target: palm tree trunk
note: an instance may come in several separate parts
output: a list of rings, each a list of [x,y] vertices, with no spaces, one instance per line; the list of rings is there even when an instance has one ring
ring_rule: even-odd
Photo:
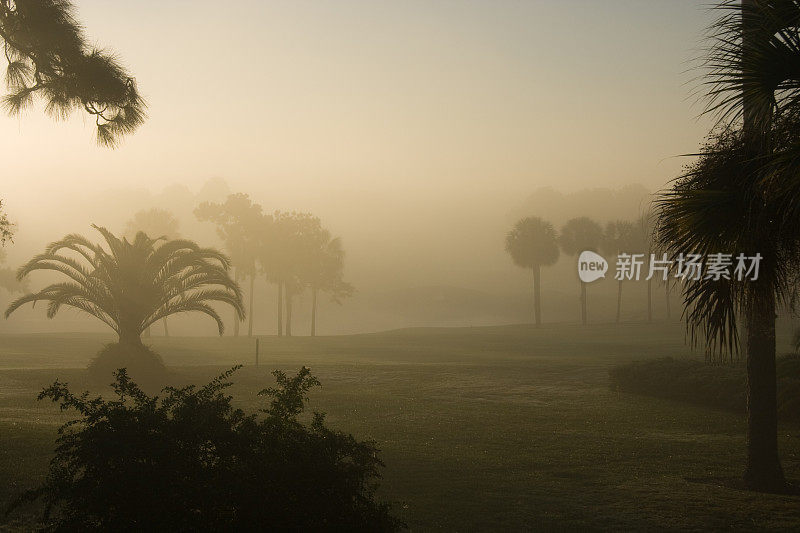
[[[647,321],[652,323],[652,277],[647,283],[647,307],[648,305],[647,314]]]
[[[126,344],[130,346],[139,347],[143,346],[140,335],[137,329],[132,327],[127,327],[121,326],[119,337],[119,344]]]
[[[747,409],[747,461],[744,476],[745,485],[751,490],[768,491],[784,491],[786,484],[777,449],[776,348],[775,336],[776,304],[773,287],[767,285],[755,287],[745,303],[745,313],[747,332],[747,383],[746,387]],[[769,151],[769,136],[771,117],[758,117],[759,109],[745,92],[742,100],[743,130],[752,151],[757,156],[767,155]],[[745,45],[742,50],[752,50],[754,46],[748,46],[747,41],[760,34],[747,27],[742,27],[742,34]],[[755,6],[755,0],[742,0],[741,7],[743,12]],[[743,26],[752,21],[752,17],[742,16]]]
[[[169,337],[169,332],[168,328],[167,319],[165,316],[163,319],[164,332],[164,336],[167,337]]]
[[[776,317],[774,293],[770,290],[750,299],[746,310],[747,322],[747,386],[746,390],[747,406],[747,460],[744,480],[747,487],[753,490],[776,492],[785,490],[786,484],[778,453],[777,433],[776,365],[775,356],[776,351],[775,328]]]
[[[588,323],[587,300],[587,290],[585,282],[581,281],[581,294],[580,298],[581,306],[581,317],[582,325],[586,326]]]
[[[622,288],[622,280],[618,280],[618,291],[617,298],[616,319],[616,323],[619,324],[621,319],[621,310]]]
[[[239,336],[240,322],[237,312],[234,309],[234,336],[237,337]],[[240,279],[240,275],[239,268],[235,266],[234,271],[234,280],[238,286],[238,284]]]
[[[538,328],[541,324],[541,310],[540,287],[540,271],[541,269],[539,265],[536,265],[533,269],[533,279],[534,301],[534,314],[535,324]]]
[[[666,312],[666,316],[669,321],[671,318],[671,313],[670,290],[669,281],[668,278],[665,282],[665,292]]]
[[[311,324],[311,336],[314,337],[316,332],[316,321],[317,299],[317,289],[314,285],[312,288],[312,301]]]
[[[291,336],[292,334],[291,328],[292,322],[292,310],[293,292],[287,289],[285,298],[286,302],[286,336]]]
[[[282,337],[283,333],[283,282],[277,282],[278,295],[277,304],[277,335]]]
[[[248,337],[252,337],[253,329],[253,318],[254,296],[254,292],[255,272],[252,272],[250,276],[249,300],[248,323]]]

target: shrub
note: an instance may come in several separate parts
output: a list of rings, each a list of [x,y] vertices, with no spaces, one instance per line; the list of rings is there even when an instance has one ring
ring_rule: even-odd
[[[270,397],[270,404],[258,414],[247,414],[231,405],[232,398],[223,392],[237,366],[203,387],[165,388],[163,398],[145,395],[122,368],[117,372],[113,400],[72,394],[65,383],[55,382],[38,396],[79,412],[81,417],[61,427],[53,460],[45,484],[17,501],[44,499],[46,527],[55,530],[139,530],[143,531],[300,530],[382,531],[399,529],[402,524],[390,515],[388,506],[373,499],[381,463],[374,443],[357,441],[353,436],[326,428],[324,415],[316,412],[308,425],[300,421],[309,389],[320,384],[304,366],[294,378],[276,370],[278,387],[265,389],[258,394]]]
[[[127,376],[146,391],[158,391],[165,385],[168,377],[166,368],[160,356],[149,348],[145,346],[136,346],[120,343],[114,343],[106,345],[88,365],[89,381],[96,386],[106,387],[115,380],[115,372],[121,368],[125,368]]]
[[[737,412],[744,412],[746,407],[745,369],[741,366],[710,365],[700,361],[668,358],[634,362],[614,367],[609,371],[611,388],[619,391],[689,402]],[[779,417],[783,421],[800,422],[800,355],[787,355],[777,358],[778,400]]]

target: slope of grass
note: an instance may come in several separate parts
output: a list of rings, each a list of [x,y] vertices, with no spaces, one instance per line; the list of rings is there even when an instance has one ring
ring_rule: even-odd
[[[332,426],[378,441],[386,465],[381,496],[392,501],[413,530],[523,530],[537,528],[640,529],[796,529],[800,523],[800,497],[751,494],[736,487],[744,460],[744,422],[741,416],[705,407],[610,391],[607,372],[613,365],[639,358],[687,355],[680,327],[635,325],[619,327],[549,327],[538,331],[529,327],[411,330],[345,337],[261,339],[261,367],[253,366],[252,339],[154,339],[156,348],[175,369],[175,384],[205,381],[236,361],[249,364],[234,376],[233,397],[248,410],[260,406],[255,392],[270,382],[269,369],[291,370],[308,363],[324,386],[313,394],[311,408],[327,411]],[[80,367],[105,340],[99,337],[18,337],[0,339],[0,413],[0,480],[0,504],[23,486],[33,486],[44,473],[57,426],[69,417],[52,406],[35,401],[36,392],[57,377],[80,387],[86,377]],[[784,466],[790,478],[800,478],[800,429],[786,425],[780,435]],[[26,360],[37,369],[20,369],[4,362],[9,351],[15,361]],[[66,369],[47,368],[47,353],[52,351]]]

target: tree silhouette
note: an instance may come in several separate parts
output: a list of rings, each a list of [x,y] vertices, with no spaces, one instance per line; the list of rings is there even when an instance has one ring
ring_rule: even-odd
[[[32,104],[36,97],[44,99],[46,112],[56,118],[64,118],[76,109],[82,109],[94,117],[98,144],[114,147],[123,136],[133,132],[145,119],[145,104],[138,92],[134,78],[129,75],[113,55],[88,45],[79,24],[74,17],[72,4],[65,0],[0,0],[0,33],[7,62],[6,80],[10,93],[3,102],[10,113],[17,114]]]
[[[551,224],[537,217],[527,217],[518,221],[510,232],[506,235],[505,246],[506,251],[517,266],[531,270],[533,274],[534,314],[534,322],[537,327],[541,325],[541,301],[540,296],[541,274],[541,267],[555,264],[559,257],[559,250],[556,232]]]
[[[652,220],[654,215],[650,211],[642,213],[636,222],[635,227],[635,250],[645,256],[645,268],[649,269],[653,247],[653,225]],[[653,280],[651,276],[647,281],[647,322],[652,322],[653,310],[652,287]]]
[[[23,304],[48,301],[47,315],[50,319],[64,306],[75,308],[101,320],[118,334],[120,344],[142,348],[141,334],[148,326],[166,316],[186,312],[199,312],[214,318],[221,336],[224,330],[223,321],[211,305],[214,301],[231,305],[240,316],[244,315],[239,286],[228,276],[229,259],[216,250],[198,247],[193,241],[153,239],[139,232],[132,242],[116,237],[103,227],[94,226],[104,239],[107,250],[79,235],[71,234],[49,245],[42,254],[36,256],[18,270],[18,279],[22,279],[32,272],[41,270],[60,272],[68,281],[51,284],[35,293],[26,294],[11,303],[5,313],[6,318]]]
[[[3,202],[0,198],[0,247],[5,246],[6,242],[11,241],[13,237],[13,223],[8,219],[6,214],[3,210]]]
[[[145,233],[148,237],[155,238],[163,237],[170,241],[179,238],[179,222],[170,211],[162,209],[155,208],[147,210],[141,210],[136,213],[132,219],[128,221],[123,235],[130,240],[133,241],[139,232]],[[169,336],[167,317],[162,318],[165,338]],[[149,337],[150,329],[149,326],[145,331],[145,335]]]
[[[721,17],[715,22],[705,63],[707,112],[718,116],[720,130],[710,137],[697,164],[690,167],[673,188],[661,197],[659,204],[659,244],[674,254],[692,248],[691,253],[758,253],[763,257],[758,281],[746,283],[700,280],[684,284],[683,299],[689,308],[688,319],[693,331],[700,330],[710,339],[710,357],[723,357],[738,350],[737,311],[746,322],[747,392],[747,462],[744,475],[745,485],[752,490],[782,491],[786,486],[777,448],[777,426],[775,317],[777,305],[786,300],[791,285],[788,281],[795,269],[800,213],[800,182],[798,168],[800,141],[795,133],[800,122],[800,75],[796,67],[800,62],[800,0],[748,0],[720,3]]]
[[[230,194],[224,203],[204,202],[194,210],[198,220],[213,222],[217,228],[217,234],[221,238],[234,266],[234,280],[238,283],[240,279],[249,278],[248,337],[253,335],[253,326],[254,288],[256,273],[256,263],[262,242],[269,231],[271,217],[263,215],[261,205],[252,202],[246,193]],[[239,318],[234,319],[234,335],[239,336]]]
[[[27,280],[18,281],[14,272],[11,268],[5,267],[0,267],[0,287],[4,289],[10,293],[27,291]],[[0,265],[4,265],[6,261],[6,255],[5,250],[0,249]]]
[[[354,287],[343,279],[345,254],[339,237],[331,239],[330,233],[326,230],[322,230],[315,235],[310,248],[310,252],[302,268],[301,280],[310,287],[311,295],[311,323],[310,336],[316,336],[317,310],[317,302],[318,292],[322,291],[329,294],[334,302],[340,304],[342,299],[350,296],[354,291]]]
[[[323,412],[304,417],[310,391],[321,383],[304,366],[295,376],[273,371],[277,383],[259,392],[264,407],[250,414],[234,406],[233,397],[226,393],[230,377],[240,367],[234,367],[204,386],[166,387],[158,397],[146,394],[124,368],[116,371],[110,398],[71,391],[67,383],[57,381],[42,391],[38,399],[49,399],[77,415],[59,429],[54,456],[42,485],[21,495],[11,504],[11,510],[29,501],[43,500],[43,524],[56,531],[331,531],[368,532],[399,531],[404,525],[376,495],[382,462],[376,443],[330,428]]]
[[[602,250],[608,255],[610,259],[622,253],[632,254],[638,251],[638,244],[636,241],[636,228],[633,222],[621,220],[607,222],[602,238],[601,245]],[[615,322],[620,324],[621,316],[622,289],[623,279],[618,279],[618,286],[616,316]]]
[[[587,217],[579,217],[568,220],[560,232],[559,242],[564,252],[568,255],[575,256],[584,251],[592,251],[597,252],[603,236],[603,231],[599,224]],[[581,321],[582,325],[588,325],[587,294],[586,283],[580,280],[580,287]]]

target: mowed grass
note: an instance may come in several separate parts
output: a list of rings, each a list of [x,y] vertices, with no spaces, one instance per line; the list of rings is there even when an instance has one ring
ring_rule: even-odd
[[[255,367],[254,338],[152,338],[152,344],[172,367],[174,383],[203,383],[235,363],[247,365],[234,375],[231,391],[240,406],[253,411],[262,402],[254,393],[274,382],[268,371],[277,368],[293,372],[305,363],[324,384],[312,394],[311,409],[325,411],[332,426],[378,442],[386,466],[380,492],[415,531],[440,530],[455,531],[549,529],[797,529],[800,525],[800,496],[752,494],[737,486],[744,461],[744,419],[731,413],[658,399],[610,392],[607,369],[622,361],[667,356],[691,357],[679,324],[570,327],[566,326],[422,329],[339,337],[260,338],[260,366]],[[70,417],[51,404],[34,400],[39,390],[57,378],[83,388],[85,364],[110,337],[88,335],[0,336],[0,505],[22,488],[35,485],[45,473],[58,426]],[[781,426],[780,443],[785,470],[791,479],[800,479],[800,427]],[[24,515],[8,518],[7,528],[28,526],[37,509],[28,507]]]

